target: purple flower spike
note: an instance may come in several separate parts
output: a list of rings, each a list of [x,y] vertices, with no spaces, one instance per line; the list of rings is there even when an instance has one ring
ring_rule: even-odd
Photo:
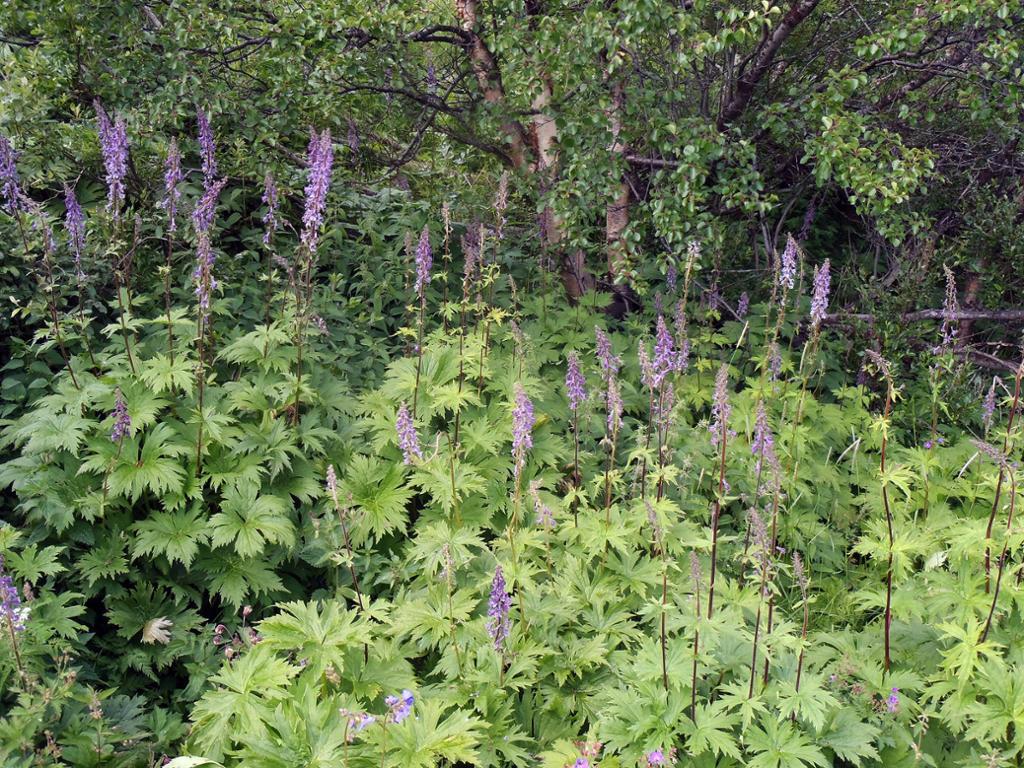
[[[29,612],[28,606],[23,608],[20,597],[11,577],[6,569],[4,559],[0,555],[0,626],[7,624],[16,634],[25,630]]]
[[[416,430],[412,417],[407,405],[403,402],[398,410],[396,422],[396,428],[399,446],[403,453],[405,465],[413,464],[413,458],[423,459]]]
[[[740,321],[745,319],[749,311],[750,305],[750,298],[748,293],[744,291],[739,298],[736,309],[736,313]]]
[[[514,390],[514,403],[512,415],[513,420],[512,431],[512,450],[514,461],[514,475],[517,481],[525,464],[526,453],[532,446],[532,432],[535,422],[533,406],[524,389],[517,383]]]
[[[647,753],[646,758],[649,767],[653,768],[655,766],[663,766],[667,764],[665,756],[662,750],[656,749]]]
[[[73,189],[70,185],[64,184],[66,209],[65,222],[69,240],[69,246],[73,256],[76,279],[81,283],[86,278],[82,266],[82,257],[85,245],[85,219],[84,214]]]
[[[311,254],[316,252],[323,223],[327,196],[330,184],[333,159],[333,150],[330,131],[326,129],[319,135],[311,129],[308,151],[308,179],[305,191],[305,207],[303,217],[303,230],[300,238]]]
[[[501,653],[505,640],[509,637],[510,627],[510,619],[511,597],[506,590],[506,584],[500,564],[496,569],[492,582],[487,614],[486,629],[494,644],[495,649]]]
[[[177,230],[177,206],[181,193],[179,186],[183,179],[181,164],[181,155],[176,140],[172,139],[167,154],[164,167],[164,198],[157,204],[167,212],[168,218],[168,234],[174,234]]]
[[[414,289],[418,297],[423,298],[425,289],[431,280],[432,256],[429,228],[425,225],[421,233],[415,256],[416,276]]]
[[[774,440],[763,399],[758,401],[754,435],[751,445],[752,454],[756,457],[755,466],[755,473],[761,474],[766,463],[769,470],[777,477],[780,469],[778,459],[774,447]]]
[[[269,245],[273,234],[278,230],[280,223],[278,213],[279,201],[277,185],[272,175],[269,171],[265,174],[264,185],[264,191],[260,202],[268,209],[262,218],[265,229],[263,236],[263,244]]]
[[[781,256],[781,260],[779,276],[779,286],[791,291],[794,288],[797,269],[797,261],[798,247],[796,242],[790,234],[787,238],[787,243]]]
[[[622,424],[623,403],[616,378],[611,378],[608,382],[606,397],[607,415],[607,428],[608,434],[616,434]]]
[[[731,407],[728,396],[728,366],[723,363],[717,374],[711,416],[710,432],[712,445],[717,447],[722,439],[728,434],[734,434],[728,430],[728,421],[731,414]]]
[[[567,359],[567,369],[565,383],[566,392],[571,410],[576,411],[582,403],[586,400],[587,396],[585,388],[585,380],[580,368],[578,355],[574,352],[570,352]]]
[[[19,175],[17,169],[17,158],[18,154],[9,140],[6,136],[0,136],[0,192],[4,199],[6,208],[13,214],[20,208],[22,195]]]
[[[813,292],[811,306],[811,324],[812,330],[818,330],[827,313],[830,284],[830,262],[827,258],[821,266],[815,269],[813,284]]]
[[[131,429],[131,419],[124,399],[120,388],[117,388],[115,394],[115,405],[113,413],[115,422],[111,434],[111,440],[116,443],[120,443],[125,437],[128,437]]]
[[[204,178],[207,184],[217,177],[218,171],[215,155],[215,144],[209,119],[204,110],[197,109],[198,139],[202,161],[202,167]]]
[[[621,365],[621,358],[612,354],[612,346],[610,336],[599,327],[595,326],[596,348],[596,353],[602,372],[603,377],[606,381],[616,375]]]
[[[123,117],[117,116],[113,123],[100,103],[97,99],[94,103],[97,115],[99,140],[105,168],[108,191],[108,201],[107,210],[113,213],[115,219],[119,218],[121,205],[125,197],[124,180],[127,172],[128,152],[128,141],[126,127]]]

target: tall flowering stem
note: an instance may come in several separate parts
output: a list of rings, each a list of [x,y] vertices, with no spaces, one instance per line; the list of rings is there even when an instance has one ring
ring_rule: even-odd
[[[359,582],[354,563],[354,555],[345,514],[347,510],[342,507],[339,501],[337,476],[333,465],[328,465],[326,472],[326,489],[330,497],[341,528],[348,557],[349,570],[357,600],[360,610],[364,610],[364,604]],[[367,651],[364,643],[364,656]]]
[[[214,222],[218,198],[226,183],[226,179],[207,184],[203,194],[192,213],[192,222],[196,237],[196,264],[192,275],[195,286],[195,293],[197,301],[197,347],[198,353],[197,370],[198,424],[196,452],[196,478],[201,475],[204,418],[205,370],[205,338],[209,318],[212,294],[218,285],[213,272],[215,256],[212,244],[211,231]]]
[[[181,155],[176,140],[172,139],[167,152],[164,167],[164,196],[159,205],[167,213],[167,233],[165,239],[165,261],[163,272],[164,301],[167,324],[169,358],[173,364],[175,352],[173,329],[171,297],[171,284],[173,245],[174,236],[177,230],[177,207],[181,194],[180,185],[183,180],[181,164]]]
[[[417,356],[416,375],[413,402],[413,416],[416,412],[418,401],[418,390],[420,381],[423,350],[423,337],[425,321],[426,288],[430,281],[433,261],[429,229],[426,225],[422,229],[415,256],[415,263],[416,275],[414,288],[419,301],[419,311],[417,329]]]
[[[86,223],[85,216],[72,186],[66,183],[64,187],[65,197],[65,228],[67,232],[69,248],[72,254],[76,282],[78,290],[78,313],[81,337],[94,369],[97,365],[88,338],[86,321],[84,311],[84,288],[86,277],[82,261],[85,249],[86,233]]]
[[[760,633],[763,603],[769,588],[768,583],[771,559],[770,543],[766,526],[757,509],[753,508],[750,512],[750,524],[753,534],[755,547],[754,558],[758,573],[758,603],[755,618],[755,628],[753,637],[748,698],[752,698],[754,694],[758,648]]]
[[[202,162],[202,170],[205,184],[209,184],[215,180],[218,174],[218,169],[215,154],[215,143],[209,118],[203,109],[197,109],[198,140]]]
[[[809,620],[808,583],[808,576],[803,562],[798,552],[793,553],[793,571],[794,577],[800,590],[803,613],[801,632],[801,645],[798,659],[795,683],[795,688],[798,693],[800,688]]]
[[[579,407],[586,399],[585,380],[580,368],[578,355],[574,352],[570,352],[567,359],[567,368],[565,382],[566,393],[573,416],[574,457],[573,474],[574,490],[578,490],[581,484],[581,479],[579,471]],[[578,526],[578,515],[577,506],[578,500],[574,497],[572,505],[574,524]]]
[[[405,402],[400,405],[396,418],[396,430],[399,446],[403,454],[403,463],[409,465],[413,463],[415,459],[422,459],[423,457],[413,418]]]
[[[305,201],[300,238],[304,251],[304,261],[301,280],[296,282],[295,308],[296,316],[296,386],[292,414],[292,423],[297,425],[300,413],[300,400],[303,370],[303,356],[305,331],[309,318],[309,307],[312,296],[312,285],[320,234],[324,221],[327,196],[330,186],[333,161],[333,147],[329,129],[324,129],[319,135],[311,128],[307,157],[308,172],[305,190]]]
[[[888,485],[885,478],[886,470],[889,421],[893,402],[895,398],[895,390],[888,362],[880,355],[868,349],[866,353],[869,359],[875,365],[886,384],[885,404],[880,424],[881,434],[880,460],[881,494],[886,519],[889,547],[886,580],[886,599],[884,613],[884,673],[888,674],[891,664],[891,638],[893,563],[894,557],[894,534],[893,519],[888,492]]]
[[[714,599],[717,568],[718,534],[722,500],[725,493],[725,465],[726,448],[729,434],[728,421],[731,409],[728,399],[728,367],[724,363],[720,368],[716,378],[715,394],[712,412],[712,445],[719,447],[718,488],[712,510],[711,522],[712,532],[712,543],[708,597],[707,617],[712,619],[714,612]]]
[[[273,294],[273,237],[280,225],[279,210],[279,194],[276,182],[272,174],[268,171],[264,178],[264,188],[261,201],[266,210],[261,220],[264,226],[262,241],[267,250],[266,274],[265,309],[265,323],[269,325],[271,313],[271,302]]]
[[[1022,377],[1024,377],[1024,361],[1018,368],[1015,376],[1014,395],[1009,416],[1001,454],[1002,460],[998,461],[999,471],[993,503],[988,520],[986,530],[986,546],[984,562],[985,574],[985,590],[987,594],[990,590],[991,572],[991,551],[988,543],[991,539],[995,518],[997,514],[1002,492],[1004,477],[1008,473],[1003,469],[1010,451],[1010,440],[1020,403]]]
[[[701,599],[700,590],[702,582],[702,575],[699,558],[696,553],[691,551],[690,556],[691,579],[694,598],[695,622],[693,645],[693,655],[691,681],[691,705],[690,718],[695,721],[699,648],[699,626],[701,618]]]

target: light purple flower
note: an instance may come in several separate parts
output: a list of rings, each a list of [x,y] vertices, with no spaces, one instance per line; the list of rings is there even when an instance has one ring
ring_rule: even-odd
[[[665,756],[662,750],[656,749],[647,753],[646,758],[649,767],[660,766],[667,765]]]
[[[411,714],[414,701],[414,696],[411,690],[405,689],[398,695],[386,696],[385,703],[389,708],[388,721],[397,724],[401,724]]]
[[[712,406],[710,430],[711,434],[711,442],[713,446],[718,446],[720,441],[728,434],[733,434],[728,429],[728,421],[731,414],[731,407],[728,396],[728,366],[723,363],[716,376],[716,381]]]
[[[514,389],[514,404],[512,414],[512,452],[514,460],[514,474],[517,481],[525,464],[526,453],[533,445],[532,432],[535,422],[533,405],[522,386],[517,383]]]
[[[788,235],[786,245],[782,254],[781,259],[779,275],[779,286],[791,291],[794,288],[797,269],[797,262],[798,246],[792,235]]]
[[[587,396],[585,386],[585,380],[580,368],[578,355],[574,352],[570,352],[567,358],[567,369],[565,383],[566,392],[571,410],[576,411],[582,403],[586,400]]]
[[[131,419],[124,399],[120,388],[117,388],[115,394],[115,404],[113,413],[114,421],[114,425],[111,432],[111,440],[116,443],[120,443],[125,437],[129,436],[131,428]]]
[[[425,225],[422,230],[415,255],[416,276],[414,290],[418,297],[423,298],[426,286],[430,283],[432,266],[432,250],[430,240],[429,228]]]
[[[607,418],[607,433],[613,435],[617,433],[622,424],[623,403],[619,389],[617,379],[611,377],[608,382],[606,396]]]
[[[125,197],[124,180],[127,172],[128,152],[128,141],[126,127],[123,117],[117,116],[113,123],[97,98],[94,103],[98,122],[98,132],[105,169],[108,189],[108,201],[107,210],[113,213],[116,220],[120,214],[120,207]]]
[[[899,692],[899,688],[893,686],[886,700],[886,706],[889,713],[896,713],[898,710],[900,702]]]
[[[219,196],[227,183],[227,178],[205,185],[203,194],[197,202],[192,214],[192,222],[197,236],[208,234],[214,221]]]
[[[337,476],[333,464],[327,466],[326,475],[326,488],[336,506],[338,502],[337,489]]]
[[[436,94],[438,83],[436,75],[436,70],[434,65],[432,62],[428,64],[427,71],[427,87],[428,93],[432,95]]]
[[[539,494],[540,484],[538,480],[535,480],[530,483],[529,490],[534,503],[535,515],[535,523],[541,527],[552,528],[556,527],[556,521],[553,513],[549,506],[544,503]]]
[[[666,283],[670,292],[675,293],[677,287],[678,275],[678,271],[674,263],[670,263],[668,266],[666,276]]]
[[[830,260],[826,259],[821,266],[815,269],[813,284],[813,292],[811,304],[811,328],[816,331],[827,314],[830,283]]]
[[[339,710],[342,717],[346,719],[346,742],[351,743],[354,739],[356,734],[361,732],[371,725],[376,722],[377,718],[369,713],[359,711],[354,712],[343,708]]]
[[[267,209],[262,219],[265,229],[263,236],[263,244],[269,245],[273,234],[278,230],[280,223],[278,212],[279,204],[279,199],[277,186],[272,174],[268,171],[265,176],[264,183],[264,189],[261,202]]]
[[[776,478],[779,473],[779,464],[774,445],[774,440],[763,399],[758,401],[755,424],[755,429],[751,447],[752,454],[756,457],[755,466],[755,472],[760,475],[763,471],[765,463]]]
[[[22,195],[19,175],[17,169],[17,160],[18,154],[9,140],[6,136],[0,135],[0,191],[4,198],[8,211],[13,214],[20,208]]]
[[[172,139],[169,146],[164,166],[164,197],[157,205],[166,211],[168,216],[168,234],[174,234],[177,230],[177,204],[181,196],[181,192],[179,186],[183,179],[183,174],[181,166],[181,155],[176,140]]]
[[[82,266],[82,260],[85,244],[85,217],[74,190],[70,185],[64,184],[66,209],[65,224],[68,234],[69,246],[73,256],[76,279],[81,283],[86,278]]]
[[[214,221],[219,194],[227,183],[226,178],[208,185],[192,213],[192,221],[196,236],[196,264],[193,275],[200,318],[204,320],[208,316],[212,294],[218,286],[213,270],[215,262],[215,256],[210,235],[210,230]]]
[[[330,184],[333,159],[333,150],[329,128],[325,129],[319,135],[311,128],[308,152],[308,179],[305,191],[305,207],[303,217],[303,228],[301,240],[311,254],[316,252],[323,223],[327,196]]]
[[[607,380],[615,375],[618,371],[621,364],[621,358],[612,354],[612,345],[610,336],[599,327],[595,326],[596,350],[596,355],[602,371],[603,378]]]
[[[783,363],[779,344],[774,341],[770,344],[768,355],[768,364],[772,381],[777,380],[781,372]]]
[[[485,627],[497,651],[502,651],[503,646],[510,633],[510,619],[511,597],[506,590],[506,584],[501,566],[496,567],[492,582]]]
[[[579,757],[573,765],[573,768],[591,768],[591,765],[588,759],[584,757]]]
[[[413,463],[413,458],[423,459],[416,430],[412,417],[407,405],[403,402],[398,411],[396,421],[396,429],[399,446],[403,453],[404,463],[408,465]]]
[[[21,600],[12,578],[6,569],[4,558],[0,554],[0,622],[5,623],[15,632],[19,633],[24,631],[29,612],[27,607],[23,607]]]
[[[672,372],[679,369],[679,357],[674,349],[673,338],[662,315],[658,315],[656,326],[656,337],[654,349],[654,358],[652,364],[652,388],[659,388],[667,376]]]
[[[215,144],[209,119],[204,110],[197,108],[198,140],[202,162],[202,169],[205,181],[208,185],[217,175],[218,171],[215,155]]]
[[[745,290],[740,296],[737,304],[736,311],[737,316],[741,321],[745,319],[749,311],[750,305],[750,298],[748,293]]]

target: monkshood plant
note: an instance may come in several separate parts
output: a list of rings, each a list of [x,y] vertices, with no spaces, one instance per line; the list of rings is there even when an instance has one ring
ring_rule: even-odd
[[[887,349],[857,350],[830,325],[831,266],[788,239],[760,293],[725,311],[720,295],[695,301],[702,251],[695,243],[647,313],[616,323],[586,303],[566,308],[542,292],[543,275],[508,258],[507,185],[481,218],[455,228],[450,209],[383,254],[389,310],[330,318],[344,296],[326,258],[342,261],[352,232],[329,224],[335,145],[328,130],[311,131],[296,216],[274,177],[264,178],[253,237],[238,235],[233,185],[218,167],[213,126],[202,109],[196,119],[195,172],[184,167],[190,148],[167,142],[157,212],[129,205],[125,188],[131,137],[123,119],[96,106],[107,202],[87,218],[72,186],[62,193],[64,239],[49,206],[30,197],[6,164],[5,211],[25,232],[21,249],[38,267],[39,299],[20,310],[40,331],[9,369],[12,397],[29,401],[4,422],[0,479],[17,504],[0,530],[0,751],[7,765],[111,765],[334,766],[755,766],[1015,765],[1024,750],[1020,532],[1018,522],[1021,373],[982,385],[981,407],[954,420],[943,404],[968,376],[949,359],[956,340],[946,327],[926,384],[903,380],[904,361]],[[352,334],[381,361],[348,379]],[[245,253],[248,267],[222,257],[226,245],[245,241],[265,249]],[[908,392],[930,404],[924,421],[904,409]],[[861,375],[855,384],[844,373],[852,356]],[[113,283],[98,285],[101,258]]]

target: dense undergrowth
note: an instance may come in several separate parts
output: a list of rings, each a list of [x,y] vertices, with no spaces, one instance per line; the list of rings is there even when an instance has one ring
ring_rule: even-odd
[[[508,238],[501,204],[483,223],[414,208],[401,195],[344,195],[345,225],[323,226],[331,163],[330,140],[313,134],[310,150],[302,225],[269,181],[261,205],[218,180],[211,142],[201,186],[190,187],[170,161],[162,209],[128,210],[112,184],[108,206],[87,196],[88,229],[77,229],[76,199],[37,202],[16,187],[3,214],[41,288],[17,313],[35,338],[10,342],[14,354],[5,367],[2,485],[14,492],[0,535],[4,564],[0,690],[0,750],[5,765],[127,766],[213,764],[262,767],[359,766],[804,766],[1017,765],[1024,746],[1019,498],[1019,380],[978,379],[957,360],[955,325],[944,322],[933,348],[915,356],[860,346],[828,323],[829,264],[791,241],[750,298],[701,296],[693,280],[702,263],[696,244],[643,311],[615,321],[586,301],[571,307],[555,294],[531,245]],[[116,178],[117,123],[106,120],[107,179]],[[67,233],[51,235],[67,210]]]

